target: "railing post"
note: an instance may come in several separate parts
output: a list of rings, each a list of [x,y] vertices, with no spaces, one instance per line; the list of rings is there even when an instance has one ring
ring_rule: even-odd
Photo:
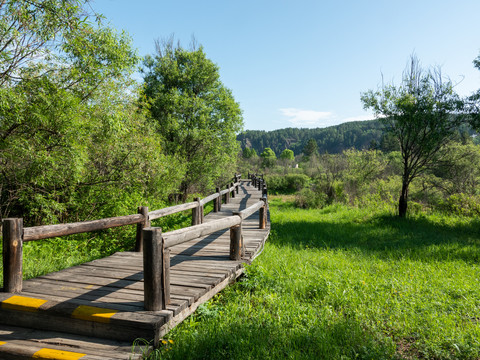
[[[23,218],[7,218],[2,221],[3,229],[3,292],[17,293],[22,291],[22,279],[23,271],[22,267],[23,249]]]
[[[257,185],[258,190],[261,190],[262,188],[263,179],[259,178],[257,183],[258,187]]]
[[[200,199],[197,197],[193,199],[198,203],[197,207],[193,208],[192,211],[192,226],[195,225],[201,224],[200,213]]]
[[[221,195],[219,194],[219,195],[214,201],[214,212],[219,212],[221,209]],[[216,187],[216,192],[218,193],[220,193],[220,188],[218,187]]]
[[[230,260],[241,260],[242,256],[244,256],[244,252],[245,252],[243,244],[242,228],[241,224],[230,227]],[[234,210],[233,215],[239,215],[239,212],[235,211]]]
[[[263,201],[264,201],[264,205],[259,209],[259,229],[264,229],[266,228],[267,216],[267,199],[264,197],[260,199]]]
[[[169,249],[165,249],[161,228],[150,228],[143,229],[143,241],[144,281],[144,306],[146,311],[158,311],[166,309],[166,305],[170,302],[170,281],[169,277],[170,259],[170,253]]]
[[[266,198],[267,196],[267,187],[266,183],[263,184],[262,197]]]
[[[146,228],[150,227],[150,222],[148,214],[148,207],[146,207],[140,206],[142,207],[138,207],[138,214],[142,214],[145,218],[144,222],[137,224],[136,235],[135,253],[136,252],[142,252],[143,250],[143,229]]]
[[[225,204],[228,204],[230,199],[230,191],[229,191],[225,193]],[[229,185],[226,185],[226,189],[229,189]]]
[[[239,178],[236,182],[237,184],[235,188],[236,193],[238,196],[239,192],[239,184],[238,184],[240,179]]]
[[[235,191],[235,187],[232,192],[231,190],[231,197],[234,198],[235,198],[236,193]],[[232,187],[234,187],[234,183],[231,183],[230,185],[230,189]]]

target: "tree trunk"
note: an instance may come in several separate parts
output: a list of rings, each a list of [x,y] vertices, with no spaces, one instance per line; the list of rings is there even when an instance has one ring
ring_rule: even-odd
[[[405,217],[407,212],[408,200],[408,183],[403,183],[402,186],[401,197],[400,195],[399,202],[399,216],[401,217]]]

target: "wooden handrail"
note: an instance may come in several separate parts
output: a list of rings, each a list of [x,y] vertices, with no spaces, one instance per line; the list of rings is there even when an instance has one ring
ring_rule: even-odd
[[[158,219],[158,218],[176,213],[198,207],[198,202],[194,202],[186,203],[172,206],[165,208],[149,212],[149,216],[150,220]]]
[[[261,200],[251,206],[250,207],[238,212],[238,214],[242,219],[242,220],[247,218],[257,211],[258,210],[265,205],[265,201]]]
[[[30,227],[24,228],[23,239],[24,242],[44,239],[81,233],[106,229],[116,227],[141,223],[145,221],[145,217],[141,214],[136,214],[134,215],[130,215],[96,220],[72,223],[40,226]]]
[[[220,194],[219,193],[215,193],[213,194],[208,196],[203,199],[200,200],[200,204],[203,205],[204,205],[209,202],[213,200],[214,200],[220,196]]]
[[[233,215],[235,216],[226,217],[221,219],[215,220],[205,223],[184,228],[165,233],[163,235],[165,242],[165,248],[169,248],[173,246],[181,244],[199,237],[209,235],[217,231],[229,228],[236,225],[240,224],[242,220],[240,216]]]

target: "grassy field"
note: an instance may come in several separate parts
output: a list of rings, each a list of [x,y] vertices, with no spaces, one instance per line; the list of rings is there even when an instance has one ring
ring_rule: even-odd
[[[150,358],[183,359],[450,359],[480,359],[480,222],[476,219],[451,217],[439,214],[421,215],[405,219],[396,218],[388,208],[362,209],[333,206],[320,210],[303,210],[294,208],[292,201],[274,197],[270,200],[272,232],[264,251],[247,270],[245,277],[199,308],[196,313],[167,335],[163,347]]]

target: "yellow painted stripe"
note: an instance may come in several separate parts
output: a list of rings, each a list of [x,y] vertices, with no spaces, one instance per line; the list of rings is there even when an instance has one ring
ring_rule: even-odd
[[[6,342],[0,341],[0,346],[6,344]]]
[[[52,349],[44,348],[40,350],[33,354],[32,358],[46,359],[67,360],[76,360],[81,358],[85,356],[87,354],[64,351]]]
[[[95,307],[83,305],[80,305],[73,311],[72,316],[74,318],[85,320],[100,322],[107,323],[109,322],[111,317],[117,313],[118,311],[110,309]]]
[[[47,300],[39,299],[15,295],[3,301],[2,300],[1,308],[16,310],[32,312],[36,312],[41,305],[47,302]]]

